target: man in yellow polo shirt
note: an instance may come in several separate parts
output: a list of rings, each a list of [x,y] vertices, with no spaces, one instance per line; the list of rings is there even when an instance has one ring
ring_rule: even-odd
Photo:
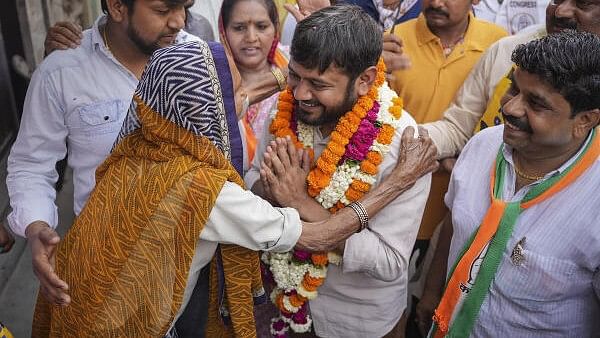
[[[479,0],[423,0],[423,11],[418,18],[405,22],[392,28],[393,33],[402,38],[404,52],[411,58],[412,68],[393,72],[391,86],[404,100],[406,110],[410,112],[418,123],[426,123],[441,119],[443,113],[451,103],[456,93],[471,70],[486,49],[497,40],[507,35],[506,31],[497,25],[475,18],[471,12],[472,5],[476,4]],[[443,199],[449,180],[449,173],[441,169],[433,175],[432,186],[415,247],[420,249],[419,256],[423,257],[433,232],[443,219],[447,212]]]

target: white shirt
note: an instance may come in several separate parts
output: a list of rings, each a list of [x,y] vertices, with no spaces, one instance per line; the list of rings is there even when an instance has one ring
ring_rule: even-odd
[[[340,337],[349,338],[380,337],[392,330],[406,307],[407,297],[407,268],[430,188],[431,175],[427,175],[417,181],[413,187],[405,192],[369,220],[369,228],[347,239],[341,266],[329,265],[326,281],[319,289],[319,296],[310,302],[311,313],[316,334],[321,337]],[[401,125],[393,139],[390,152],[386,156],[380,166],[376,184],[388,175],[397,163],[399,153],[401,134],[405,127],[412,126],[416,129],[416,122],[405,110],[400,120]],[[273,138],[265,127],[266,134],[262,137],[251,168],[245,177],[246,185],[251,188],[259,178],[259,166],[268,143]],[[314,156],[319,156],[329,142],[329,137],[323,137],[318,128],[314,128]]]
[[[516,34],[532,26],[545,23],[546,14],[546,10],[549,0],[505,0],[501,1],[495,0],[481,0],[479,3],[473,6],[473,12],[476,17],[496,24],[502,27],[511,34]]]
[[[78,215],[95,185],[95,170],[107,156],[120,130],[138,82],[136,76],[118,62],[106,47],[98,28],[107,18],[101,15],[92,28],[84,31],[81,45],[74,49],[53,52],[43,61],[33,74],[27,93],[19,132],[8,159],[7,184],[12,210],[8,217],[9,225],[16,234],[23,236],[27,226],[34,221],[39,220],[46,222],[53,228],[57,227],[58,215],[55,203],[56,192],[54,185],[58,177],[55,167],[56,162],[64,158],[67,153],[69,166],[73,169],[74,191],[74,213]],[[190,41],[197,38],[180,30],[177,42]]]
[[[600,188],[600,160],[597,160],[586,172],[570,185],[549,199],[523,211],[517,220],[489,292],[484,301],[470,337],[596,337],[600,329],[600,226],[600,200],[597,195]],[[451,210],[454,230],[447,266],[452,267],[465,243],[480,224],[490,204],[490,182],[491,169],[502,141],[503,125],[485,129],[473,137],[464,149],[453,171],[445,202]],[[556,171],[549,174],[544,178],[515,192],[515,176],[510,147],[504,153],[509,166],[504,188],[505,200],[516,201],[522,198],[527,191],[549,177],[565,169],[577,155]],[[523,248],[524,262],[520,265],[513,264],[510,256],[517,243],[525,237]]]

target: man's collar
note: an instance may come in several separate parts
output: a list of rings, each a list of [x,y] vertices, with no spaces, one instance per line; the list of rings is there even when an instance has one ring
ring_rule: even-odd
[[[104,41],[102,35],[100,31],[100,27],[105,25],[107,20],[107,16],[105,14],[101,14],[95,21],[92,27],[91,32],[91,36],[92,46],[96,47],[97,46],[101,47],[101,49],[104,45]]]
[[[483,51],[487,48],[483,45],[480,37],[484,36],[489,32],[483,31],[478,31],[477,26],[477,20],[471,12],[469,12],[469,23],[464,36],[464,45],[467,50]],[[432,33],[430,29],[428,28],[426,19],[423,13],[420,13],[417,19],[416,26],[416,35],[419,46],[427,44],[433,41],[439,40],[439,37]]]

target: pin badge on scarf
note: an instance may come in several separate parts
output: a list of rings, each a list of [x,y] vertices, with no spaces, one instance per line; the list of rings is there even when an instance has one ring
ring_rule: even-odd
[[[526,237],[524,237],[519,241],[518,241],[514,247],[511,255],[511,259],[512,263],[516,266],[521,266],[525,260],[524,251],[523,253],[525,243],[526,241]]]

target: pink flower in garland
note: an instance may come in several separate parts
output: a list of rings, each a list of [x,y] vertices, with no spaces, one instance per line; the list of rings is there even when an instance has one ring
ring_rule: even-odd
[[[281,320],[276,321],[272,323],[272,328],[276,331],[281,331],[285,328],[286,324],[283,320],[279,319]]]
[[[301,262],[304,262],[310,259],[311,255],[309,252],[301,250],[294,250],[293,253],[293,258]]]
[[[372,108],[367,113],[365,118],[360,123],[357,130],[350,139],[343,157],[342,156],[342,161],[348,160],[361,161],[365,159],[370,147],[379,134],[379,128],[374,123],[378,115],[379,109],[379,105],[376,101]]]
[[[366,119],[372,122],[375,122],[379,113],[380,105],[376,100],[374,103],[374,104],[371,109],[367,112],[366,117]]]

